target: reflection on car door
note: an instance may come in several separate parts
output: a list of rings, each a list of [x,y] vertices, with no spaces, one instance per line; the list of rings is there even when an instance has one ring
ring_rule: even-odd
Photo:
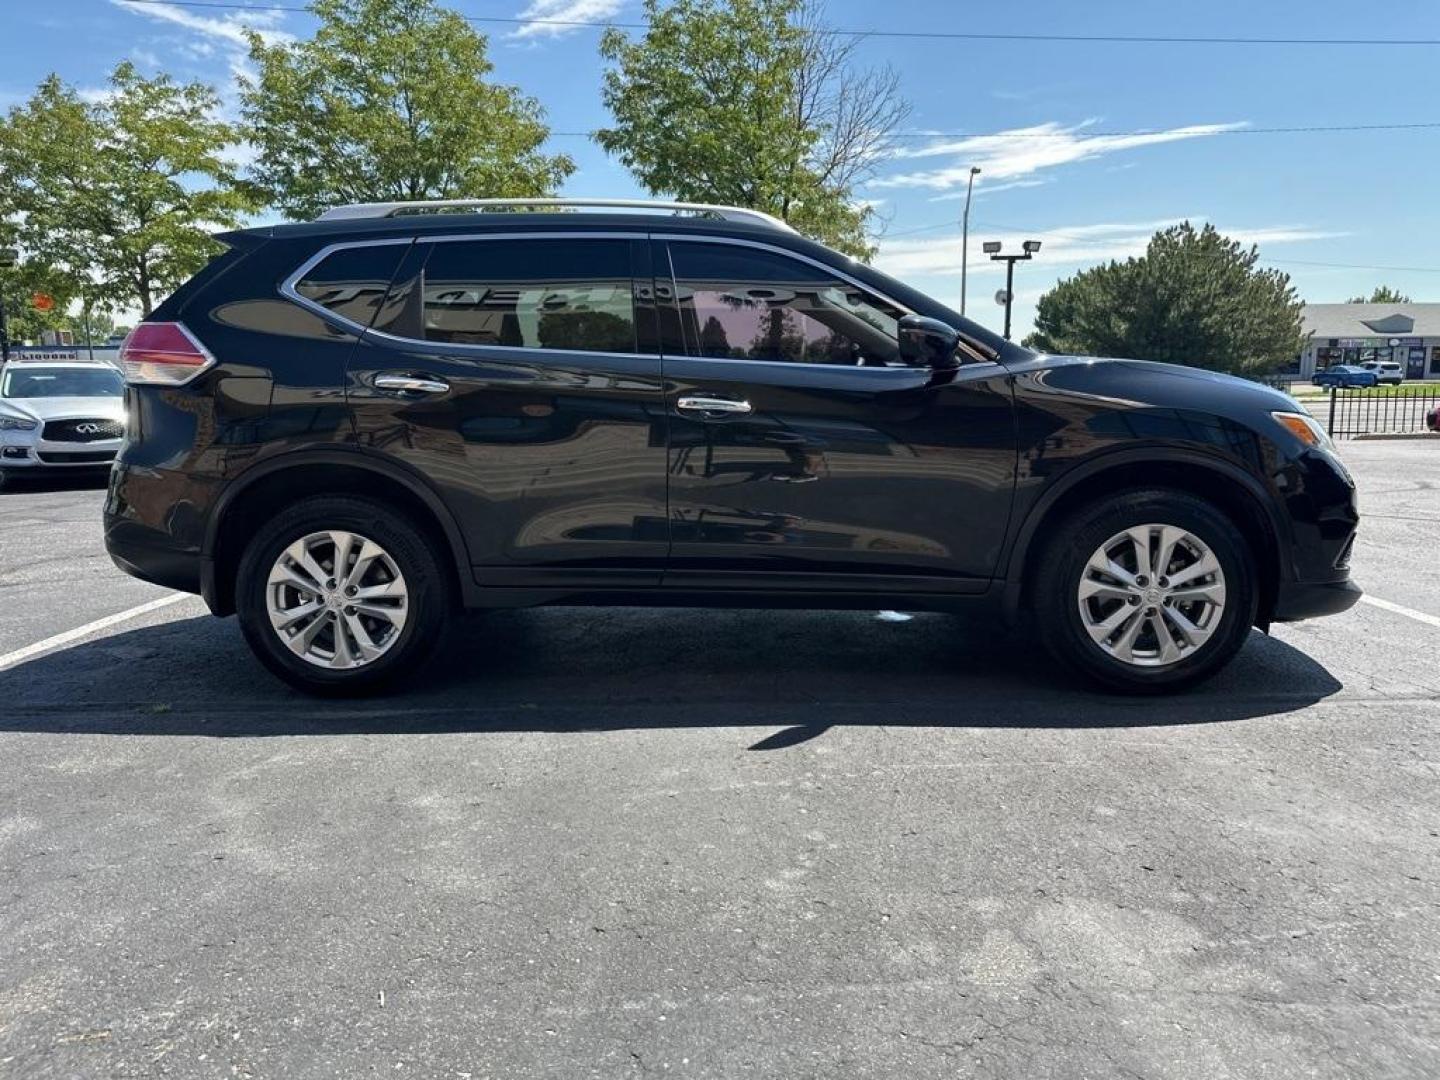
[[[670,560],[664,583],[672,587],[767,587],[976,591],[984,588],[997,563],[1009,512],[1015,474],[1015,441],[1011,391],[1003,367],[982,362],[947,373],[901,366],[896,322],[907,311],[824,264],[756,242],[673,236],[656,238],[657,298],[661,319],[669,428]]]
[[[657,585],[667,548],[663,398],[655,337],[642,323],[654,313],[636,306],[632,259],[639,258],[650,281],[647,241],[612,235],[511,233],[418,242],[402,264],[375,324],[358,345],[348,368],[347,397],[355,413],[360,444],[399,459],[435,482],[464,534],[478,581],[494,586],[561,587]]]

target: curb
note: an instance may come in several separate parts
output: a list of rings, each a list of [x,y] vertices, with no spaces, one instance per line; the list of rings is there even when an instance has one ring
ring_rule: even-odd
[[[1359,434],[1352,437],[1352,441],[1363,441],[1440,440],[1440,432],[1423,432],[1419,433],[1373,433]]]

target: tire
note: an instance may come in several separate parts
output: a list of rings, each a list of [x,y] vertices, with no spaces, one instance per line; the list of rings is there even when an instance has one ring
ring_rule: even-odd
[[[1248,636],[1258,604],[1257,574],[1252,550],[1230,518],[1213,505],[1190,494],[1160,488],[1122,492],[1046,526],[1051,532],[1030,591],[1038,636],[1051,654],[1067,670],[1105,689],[1136,694],[1176,692],[1210,677],[1233,658]],[[1168,543],[1173,553],[1167,565],[1148,576],[1141,573],[1139,538],[1145,538],[1153,561]],[[1108,572],[1115,567],[1132,573],[1130,584]],[[1207,552],[1218,572],[1199,573],[1208,566]]]
[[[322,696],[350,696],[381,692],[413,679],[438,650],[453,607],[439,555],[420,529],[387,503],[351,496],[318,496],[292,504],[260,528],[244,550],[237,572],[236,608],[244,636],[259,660],[273,673],[299,690]],[[356,576],[334,574],[334,564],[343,558]]]

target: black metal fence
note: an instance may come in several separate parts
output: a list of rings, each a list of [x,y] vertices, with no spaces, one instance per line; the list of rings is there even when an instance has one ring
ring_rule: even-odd
[[[1337,439],[1369,434],[1400,434],[1423,433],[1427,431],[1426,416],[1440,405],[1440,383],[1433,386],[1403,386],[1390,388],[1346,389],[1331,388],[1326,403],[1311,410],[1323,422],[1330,436]]]

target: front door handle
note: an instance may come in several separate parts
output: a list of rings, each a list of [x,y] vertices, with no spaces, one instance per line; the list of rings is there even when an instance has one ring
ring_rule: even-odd
[[[677,407],[680,411],[696,413],[706,416],[737,415],[746,415],[753,412],[753,408],[749,401],[724,398],[701,394],[683,396],[678,399]]]
[[[449,385],[445,380],[434,377],[399,374],[383,374],[374,377],[373,384],[377,389],[412,393],[435,394],[443,393],[449,390]]]

